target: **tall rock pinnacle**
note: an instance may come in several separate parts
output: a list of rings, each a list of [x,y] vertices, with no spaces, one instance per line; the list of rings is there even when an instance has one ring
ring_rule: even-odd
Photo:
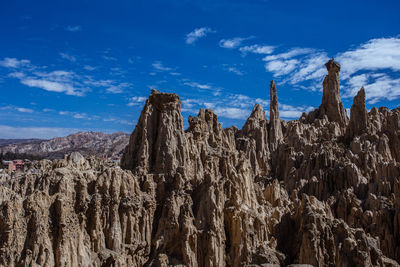
[[[354,98],[350,113],[350,119],[346,134],[346,138],[350,139],[367,131],[368,116],[365,104],[365,91],[363,87],[362,87]]]
[[[167,173],[176,170],[176,168],[183,165],[187,156],[186,151],[183,120],[180,109],[181,102],[177,94],[163,93],[153,89],[143,109],[135,129],[130,138],[129,143],[124,152],[121,162],[121,168],[132,170],[140,166],[144,172]]]
[[[272,80],[270,84],[270,125],[269,129],[270,147],[271,151],[275,150],[282,139],[283,137],[280,118],[279,113],[277,95],[277,91],[276,86],[273,80]]]
[[[321,118],[326,114],[329,120],[337,122],[340,126],[344,127],[347,123],[348,119],[345,108],[343,106],[340,95],[339,76],[340,68],[340,64],[332,59],[325,64],[328,71],[328,76],[327,74],[323,82],[323,95],[322,102],[319,108],[319,117]]]

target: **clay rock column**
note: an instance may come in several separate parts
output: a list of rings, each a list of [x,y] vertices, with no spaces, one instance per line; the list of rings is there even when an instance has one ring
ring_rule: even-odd
[[[276,86],[273,80],[272,80],[270,84],[270,122],[269,129],[270,147],[271,151],[277,150],[276,149],[279,143],[283,138],[283,137],[280,118],[278,104],[277,95],[277,91]]]
[[[147,100],[135,129],[131,135],[129,143],[125,149],[121,162],[121,168],[126,169],[154,173],[170,173],[175,171],[177,167],[185,165],[187,158],[187,152],[183,119],[181,113],[181,102],[178,95],[167,93],[161,93],[157,90],[153,90]]]
[[[346,134],[347,139],[350,140],[354,138],[354,137],[366,132],[367,131],[368,123],[368,119],[367,112],[365,104],[365,91],[363,87],[362,87],[354,98],[350,113],[350,119]]]
[[[319,117],[321,118],[326,114],[329,120],[330,121],[338,122],[341,127],[345,127],[348,121],[348,119],[345,108],[343,106],[340,95],[339,75],[340,69],[340,64],[332,59],[325,64],[328,71],[328,76],[327,74],[323,82],[323,95],[322,102],[319,108]]]

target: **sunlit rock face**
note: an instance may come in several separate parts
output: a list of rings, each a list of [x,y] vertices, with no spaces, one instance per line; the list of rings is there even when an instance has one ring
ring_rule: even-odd
[[[399,266],[400,256],[400,109],[374,108],[367,114],[365,107],[365,93],[363,89],[355,96],[349,122],[341,102],[338,79],[339,65],[333,61],[328,61],[327,66],[329,72],[324,82],[324,96],[320,108],[294,121],[284,122],[279,117],[277,91],[274,83],[270,84],[271,102],[269,121],[261,105],[256,105],[241,131],[235,127],[223,129],[214,111],[201,109],[197,116],[189,117],[189,128],[184,130],[179,96],[152,90],[124,153],[120,167],[95,158],[86,158],[75,152],[61,160],[37,162],[28,172],[15,176],[4,174],[0,178],[0,265],[7,266],[283,266],[291,264],[308,264],[312,266]]]

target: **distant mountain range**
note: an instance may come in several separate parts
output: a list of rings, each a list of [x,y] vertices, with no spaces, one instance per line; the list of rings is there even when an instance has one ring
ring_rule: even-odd
[[[47,158],[62,158],[64,154],[76,151],[86,155],[92,155],[101,156],[105,154],[109,156],[120,156],[129,141],[129,134],[122,132],[108,134],[101,132],[80,132],[64,137],[59,137],[48,140],[32,139],[0,139],[0,152],[4,153],[9,152],[21,154],[27,154],[39,156]]]

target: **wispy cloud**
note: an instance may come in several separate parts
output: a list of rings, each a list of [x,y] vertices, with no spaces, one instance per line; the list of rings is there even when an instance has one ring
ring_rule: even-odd
[[[394,100],[400,97],[399,88],[400,72],[400,37],[394,38],[384,38],[372,39],[363,44],[344,52],[338,53],[335,57],[337,61],[341,64],[342,97],[353,97],[362,86],[365,88],[367,101],[371,104],[384,100]],[[322,90],[321,82],[327,72],[324,65],[329,58],[328,54],[324,51],[307,48],[293,48],[286,51],[270,55],[264,57],[265,65],[266,70],[272,73],[274,77],[282,79],[281,83],[287,83],[312,90]],[[304,86],[303,82],[309,82],[308,86]]]
[[[82,26],[78,25],[72,26],[74,25],[68,25],[66,28],[65,26],[65,30],[71,32],[77,32],[82,30]]]
[[[219,46],[224,48],[233,49],[239,47],[242,43],[244,41],[248,39],[250,39],[253,37],[242,38],[244,37],[234,37],[236,38],[228,39],[221,39],[219,42]]]
[[[258,98],[255,99],[241,94],[229,94],[222,97],[215,96],[210,98],[205,99],[199,98],[195,99],[187,98],[182,98],[182,112],[194,113],[198,112],[200,108],[206,108],[211,109],[220,117],[231,119],[245,120],[249,116],[251,111],[253,107],[256,103],[261,104],[268,107],[269,101]]]
[[[126,87],[126,89],[132,87],[132,84],[125,82],[121,82],[114,80],[96,80],[93,76],[75,72],[73,71],[59,70],[49,71],[47,66],[35,66],[27,59],[20,60],[13,58],[6,58],[0,61],[0,66],[6,68],[10,71],[7,77],[19,79],[20,83],[30,87],[40,88],[47,91],[68,94],[66,95],[83,96],[88,92],[92,90],[92,87],[103,87],[106,93],[122,93]],[[89,68],[83,68],[86,70]]]
[[[241,94],[227,94],[222,97],[196,98],[197,99],[189,98],[182,98],[182,112],[196,114],[200,108],[208,108],[213,110],[219,117],[240,120],[246,120],[250,115],[255,104],[261,104],[266,112],[266,116],[269,116],[269,100],[258,98],[254,98]],[[311,106],[294,106],[282,103],[279,103],[280,117],[286,119],[296,119],[300,117],[303,112],[309,112],[315,109]]]
[[[21,107],[16,106],[12,105],[6,105],[8,106],[4,106],[0,107],[0,110],[4,110],[17,111],[23,113],[33,113],[34,111],[33,109]]]
[[[118,84],[112,85],[105,90],[109,93],[120,93],[124,92],[124,89],[127,89],[132,87],[132,85],[131,83],[123,82]]]
[[[336,56],[337,60],[341,63],[343,76],[345,78],[361,70],[374,70],[389,69],[393,71],[400,71],[400,37],[396,38],[386,38],[372,39],[356,48],[339,54]]]
[[[223,64],[223,68],[225,71],[233,73],[240,76],[244,75],[243,71],[239,70],[235,65]]]
[[[147,97],[141,96],[136,96],[134,97],[133,97],[129,99],[129,104],[128,102],[127,106],[138,106],[142,105],[146,101]]]
[[[156,61],[152,63],[152,67],[157,71],[170,71],[174,70],[173,68],[164,66],[162,62],[160,61]]]
[[[76,62],[76,57],[67,53],[62,53],[61,51],[60,56],[60,57],[67,60],[72,62]]]
[[[85,65],[84,68],[85,70],[92,71],[96,69],[97,68],[89,65]]]
[[[192,81],[188,82],[184,82],[184,85],[195,88],[204,89],[211,89],[212,87],[210,85],[206,84],[202,84],[195,82],[191,82]]]
[[[102,58],[108,61],[117,61],[117,58],[116,58],[112,56],[105,55],[101,56],[104,57]]]
[[[207,36],[208,33],[215,33],[215,31],[210,28],[206,27],[201,27],[203,28],[197,28],[195,29],[191,32],[187,34],[185,38],[185,42],[188,44],[193,44],[199,39]]]
[[[32,113],[35,111],[32,109],[26,108],[22,108],[20,107],[16,109],[20,112],[27,113]]]
[[[286,104],[280,103],[279,104],[279,109],[280,117],[283,118],[289,119],[298,118],[302,115],[303,112],[309,112],[315,109],[315,107],[309,106],[294,106]]]
[[[9,58],[7,57],[2,60],[0,60],[0,66],[8,68],[19,68],[23,66],[26,66],[30,64],[30,61],[25,59],[19,60],[15,58]]]
[[[270,54],[274,51],[275,47],[273,46],[262,45],[254,44],[255,45],[240,47],[238,50],[244,54],[250,53],[261,54]]]

